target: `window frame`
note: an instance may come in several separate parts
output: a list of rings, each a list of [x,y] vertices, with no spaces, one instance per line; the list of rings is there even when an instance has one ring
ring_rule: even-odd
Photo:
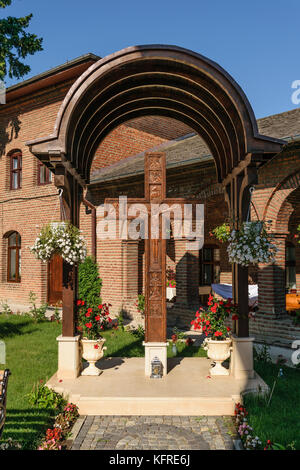
[[[21,283],[20,263],[21,241],[22,241],[21,237],[19,233],[15,231],[12,231],[7,237],[7,282],[12,283]],[[16,276],[15,280],[10,278],[11,256],[11,252],[12,250],[16,250],[15,267]],[[10,245],[9,238],[16,233],[16,244],[14,245]]]
[[[291,241],[287,241],[285,245],[285,288],[286,292],[297,288],[289,287],[287,285],[287,270],[290,268],[295,268],[296,270],[296,247]],[[290,247],[294,248],[295,252],[295,256],[293,260],[288,260],[287,258],[288,248],[292,248]],[[296,283],[297,286],[297,280],[295,283]]]
[[[9,155],[10,161],[10,190],[15,190],[22,189],[22,152],[20,151],[15,151]],[[17,174],[17,187],[13,187],[13,179],[14,181],[13,174]],[[17,158],[18,160],[17,168],[13,168],[13,160]]]
[[[52,179],[52,174],[51,172],[47,166],[43,163],[39,161],[38,160],[37,178],[37,182],[38,186],[42,186],[53,183],[51,178],[50,180],[50,176]],[[45,176],[46,174],[45,182],[41,182],[40,173],[40,172],[42,168],[45,169]]]
[[[215,282],[213,278],[209,284],[204,283],[204,270],[203,266],[206,265],[212,265],[213,269],[212,270],[212,276],[214,276],[214,266],[219,266],[220,268],[220,260],[215,260],[214,252],[217,248],[220,252],[220,248],[218,245],[212,244],[205,244],[200,251],[199,258],[199,285],[202,286],[211,286],[211,284]],[[212,252],[212,261],[204,261],[204,250],[209,248]]]

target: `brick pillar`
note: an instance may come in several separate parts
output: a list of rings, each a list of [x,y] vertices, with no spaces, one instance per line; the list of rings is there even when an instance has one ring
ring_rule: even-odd
[[[285,233],[272,234],[272,242],[277,246],[278,250],[274,262],[267,264],[260,264],[258,274],[258,296],[259,312],[262,313],[270,318],[275,318],[285,313],[285,245],[287,234]]]
[[[138,313],[135,304],[138,297],[138,280],[139,274],[138,263],[138,256],[139,240],[128,240],[122,242],[122,284],[123,302],[125,310],[128,310],[129,313],[134,316]]]
[[[176,303],[193,307],[198,306],[199,300],[199,250],[192,250],[188,251],[186,247],[187,240],[176,240],[175,245],[176,278]]]

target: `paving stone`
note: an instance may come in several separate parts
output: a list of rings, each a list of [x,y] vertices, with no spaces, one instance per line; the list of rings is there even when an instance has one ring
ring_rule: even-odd
[[[232,418],[214,417],[200,416],[196,417],[182,416],[87,416],[81,429],[72,446],[72,450],[85,449],[102,449],[135,450],[144,449],[155,450],[230,449],[234,449],[232,437],[228,433],[228,424],[234,429]]]

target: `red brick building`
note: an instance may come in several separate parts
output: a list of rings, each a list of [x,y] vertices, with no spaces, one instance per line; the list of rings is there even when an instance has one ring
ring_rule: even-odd
[[[135,304],[138,294],[143,292],[143,272],[144,249],[142,241],[100,240],[95,235],[98,221],[95,209],[105,202],[105,198],[122,195],[143,197],[143,158],[145,150],[162,149],[167,157],[167,195],[171,197],[193,197],[205,204],[205,245],[201,251],[186,251],[185,241],[170,239],[167,246],[167,265],[176,272],[176,302],[170,303],[168,311],[168,322],[174,325],[187,325],[200,302],[209,291],[211,283],[231,283],[231,266],[228,262],[226,248],[208,234],[215,226],[223,223],[227,215],[222,186],[217,180],[214,161],[204,141],[184,124],[166,117],[148,116],[131,121],[118,127],[103,140],[95,154],[91,174],[91,182],[85,195],[86,202],[81,206],[80,225],[84,233],[90,253],[96,256],[103,282],[102,299],[111,303],[114,315],[122,310],[141,323]],[[60,219],[57,189],[53,184],[51,174],[31,153],[25,142],[51,134],[61,104],[72,84],[99,57],[89,54],[7,89],[7,103],[0,106],[0,224],[1,247],[0,298],[15,310],[22,310],[27,303],[30,290],[35,293],[39,301],[53,304],[61,298],[61,262],[56,258],[49,266],[35,259],[29,249],[43,224]],[[259,133],[286,140],[287,144],[281,153],[258,169],[259,180],[254,192],[251,213],[252,218],[272,220],[271,233],[279,249],[275,263],[250,270],[250,281],[259,285],[259,310],[251,324],[251,331],[258,339],[285,344],[300,336],[300,326],[296,327],[286,309],[286,293],[292,289],[300,292],[300,245],[295,237],[300,220],[300,108],[258,120]]]

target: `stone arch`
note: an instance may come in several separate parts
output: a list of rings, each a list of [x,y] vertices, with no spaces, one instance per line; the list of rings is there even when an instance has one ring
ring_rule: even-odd
[[[273,191],[266,205],[263,216],[264,220],[274,220],[275,225],[272,227],[273,231],[280,232],[288,232],[288,224],[290,216],[294,210],[290,200],[293,192],[297,190],[300,186],[300,171],[298,170],[293,173],[289,175],[276,186]]]

